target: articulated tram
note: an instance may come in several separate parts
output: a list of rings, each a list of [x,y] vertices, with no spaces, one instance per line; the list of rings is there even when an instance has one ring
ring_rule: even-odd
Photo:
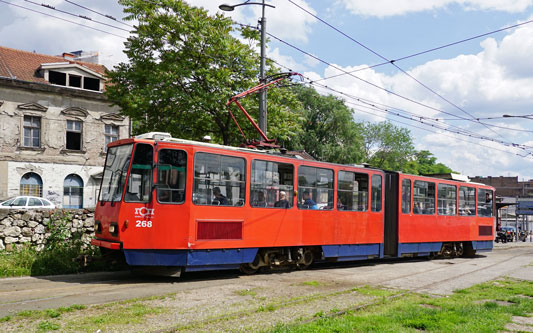
[[[95,215],[95,237],[91,244],[110,250],[122,251],[129,265],[166,268],[175,272],[226,269],[239,269],[248,274],[262,268],[291,267],[304,269],[316,261],[343,261],[406,256],[472,256],[478,251],[489,251],[493,248],[494,230],[494,188],[475,183],[411,175],[364,167],[319,162],[277,152],[233,147],[176,139],[164,133],[150,133],[139,137],[115,141],[109,144],[101,188]]]

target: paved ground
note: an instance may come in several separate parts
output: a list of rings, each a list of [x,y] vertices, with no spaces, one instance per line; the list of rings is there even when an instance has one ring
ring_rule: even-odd
[[[493,252],[480,254],[475,259],[465,259],[461,258],[444,260],[405,259],[316,266],[311,270],[254,275],[250,276],[240,275],[236,272],[209,272],[186,274],[180,278],[141,278],[133,277],[127,272],[88,274],[65,276],[9,278],[0,280],[0,317],[24,310],[46,309],[75,304],[97,304],[139,297],[177,293],[183,308],[201,306],[219,308],[238,294],[243,294],[243,290],[252,290],[267,297],[285,297],[292,293],[293,298],[309,294],[310,282],[317,282],[321,287],[324,294],[338,293],[349,294],[350,288],[367,285],[404,289],[433,294],[448,294],[455,290],[504,276],[533,280],[533,243],[517,243],[497,244]],[[347,297],[345,301],[340,297],[339,302],[354,302]]]

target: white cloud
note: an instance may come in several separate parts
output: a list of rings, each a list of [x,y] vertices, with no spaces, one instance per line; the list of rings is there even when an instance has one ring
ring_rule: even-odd
[[[292,57],[283,55],[280,52],[279,48],[272,49],[274,50],[267,49],[267,57],[272,59],[282,65],[290,68],[290,70],[295,71],[301,71],[306,68],[301,64],[294,60]],[[287,68],[281,67],[281,72],[288,71],[288,69]],[[275,66],[279,66],[277,65],[275,64]]]
[[[312,67],[316,67],[320,62],[316,59],[308,55],[305,55],[304,58],[305,63],[309,66]]]
[[[524,115],[533,113],[533,72],[528,72],[532,67],[530,57],[533,52],[533,27],[524,26],[511,32],[500,41],[489,38],[481,42],[482,51],[477,54],[459,55],[450,59],[439,59],[427,62],[413,68],[409,73],[446,98],[476,117],[500,117],[504,114]],[[523,158],[527,151],[493,142],[467,137],[425,126],[403,119],[399,121],[428,129],[431,133],[409,127],[418,149],[428,149],[443,163],[455,170],[470,175],[489,175],[508,174],[532,177],[533,156]],[[413,80],[402,73],[390,75],[376,72],[372,69],[357,71],[366,65],[344,67],[333,65],[351,73],[368,82],[406,97],[462,117],[470,117],[430,92]],[[408,111],[424,117],[452,118],[449,116],[396,97],[348,75],[343,75],[319,82],[330,87],[350,95]],[[451,129],[453,125],[470,131],[476,135],[490,137],[496,140],[518,143],[530,141],[533,121],[520,118],[501,118],[497,120],[484,120],[489,124],[522,130],[527,130],[531,132],[514,131],[493,127],[487,128],[474,122],[458,121],[441,121],[442,126]],[[383,113],[372,111],[373,115],[365,114],[370,110],[360,106],[354,108],[355,120],[383,121]],[[307,72],[304,74],[314,80],[343,73],[340,69],[329,67],[322,73]],[[316,89],[322,93],[336,94],[321,88]],[[350,103],[357,103],[352,99],[339,95]],[[399,119],[388,114],[387,118],[394,121]],[[395,123],[399,126],[406,125]]]
[[[338,1],[354,14],[368,16],[385,17],[399,15],[404,15],[409,13],[435,10],[439,9],[443,9],[451,5],[456,4],[462,6],[467,10],[488,10],[510,12],[521,12],[525,10],[533,4],[533,0],[376,0],[372,1],[360,0],[340,0]]]
[[[90,51],[98,51],[100,55],[100,62],[110,68],[117,63],[126,59],[122,52],[124,39],[68,22],[16,7],[4,5],[5,10],[0,13],[0,18],[4,23],[0,28],[0,35],[2,35],[2,46],[51,55],[58,55],[66,52],[79,50]],[[121,18],[121,7],[117,5],[113,6],[106,6],[108,1],[94,1],[90,7],[113,16]],[[73,18],[66,18],[69,20],[79,22],[86,26],[128,37],[128,33],[123,31],[104,26],[88,21],[82,22]],[[55,0],[48,3],[54,6],[59,6],[65,2]],[[70,7],[62,9],[72,12],[79,12]],[[24,7],[33,8],[31,4],[25,2]],[[92,18],[94,14],[84,12],[88,16]],[[51,13],[55,16],[64,16],[57,13]],[[109,23],[118,27],[120,23]],[[44,8],[36,10],[47,12]]]
[[[275,6],[275,8],[265,7],[266,31],[282,39],[290,41],[307,42],[308,36],[311,32],[311,26],[317,20],[287,1],[268,1],[265,3]],[[203,7],[208,10],[210,14],[221,13],[232,18],[235,22],[254,26],[258,26],[258,21],[262,14],[260,5],[238,6],[234,11],[228,12],[222,11],[217,7],[225,1],[216,2],[209,0],[188,0],[191,5]],[[316,12],[303,0],[294,0],[295,3],[316,15]],[[232,0],[227,2],[233,4]]]

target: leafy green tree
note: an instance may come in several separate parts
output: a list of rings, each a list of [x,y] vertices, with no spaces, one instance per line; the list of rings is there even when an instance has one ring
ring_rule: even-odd
[[[297,86],[293,89],[303,106],[302,117],[303,117],[302,130],[300,137],[287,145],[293,149],[302,149],[319,160],[337,163],[342,163],[346,164],[359,162],[363,156],[362,147],[363,140],[361,134],[361,126],[354,122],[351,110],[345,105],[344,101],[331,95],[325,96],[320,94],[313,88],[302,86]]]
[[[227,98],[257,85],[259,59],[253,47],[257,41],[258,35],[249,29],[241,29],[240,34],[250,42],[245,44],[232,35],[234,31],[231,20],[221,15],[209,16],[204,9],[193,7],[180,0],[159,0],[155,1],[133,0],[120,0],[128,19],[138,23],[125,44],[125,51],[129,61],[121,63],[108,73],[110,80],[106,93],[110,101],[121,108],[122,112],[134,120],[134,132],[166,131],[177,137],[197,140],[206,135],[211,135],[215,141],[225,144],[234,144],[243,141],[226,107]],[[269,94],[269,121],[274,129],[272,134],[287,139],[297,131],[298,116],[287,109],[299,102],[282,92]],[[256,136],[241,112],[234,108],[234,114],[248,136]],[[245,102],[251,114],[257,113],[257,101],[253,98]],[[271,102],[286,103],[274,106]]]
[[[414,148],[412,139],[408,130],[404,128],[397,127],[389,122],[381,122],[379,123],[365,123],[363,126],[364,150],[364,160],[375,167],[388,170],[402,170],[405,164],[410,161],[414,152]]]
[[[427,150],[423,150],[415,152],[413,160],[409,164],[410,169],[409,172],[416,174],[441,174],[450,173],[454,171],[442,163],[437,163],[437,158],[433,156],[431,152]]]

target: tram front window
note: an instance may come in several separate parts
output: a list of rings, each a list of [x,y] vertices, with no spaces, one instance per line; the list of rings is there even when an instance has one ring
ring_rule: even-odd
[[[109,148],[108,150],[104,173],[100,192],[99,201],[120,201],[122,196],[132,151],[133,145],[129,144],[130,145],[117,146]]]
[[[146,144],[137,144],[135,150],[130,173],[128,180],[128,184],[124,200],[127,202],[149,202],[151,195],[152,174],[153,166],[153,149],[152,145]]]

